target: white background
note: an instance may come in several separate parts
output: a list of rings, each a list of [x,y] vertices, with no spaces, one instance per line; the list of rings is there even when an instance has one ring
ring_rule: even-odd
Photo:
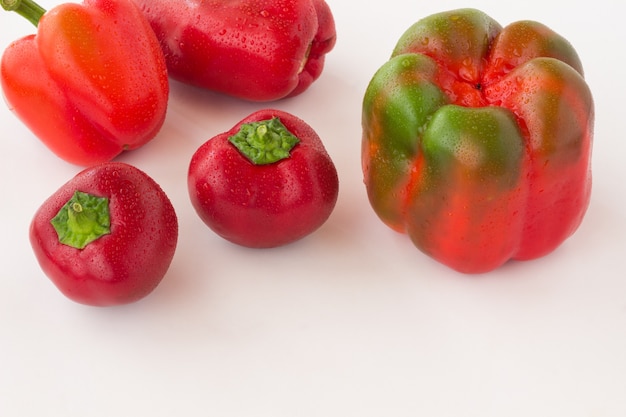
[[[55,157],[0,103],[1,276],[0,281],[0,416],[132,416],[307,417],[311,416],[618,417],[626,416],[626,146],[624,136],[626,81],[626,25],[617,0],[588,3],[535,1],[413,1],[355,2],[328,0],[336,20],[338,39],[321,78],[300,97],[269,104],[248,103],[172,82],[168,116],[160,134],[143,148],[118,158],[144,170],[168,192],[180,221],[179,245],[168,275],[151,295],[136,304],[112,308],[86,307],[67,300],[41,272],[29,246],[27,231],[33,213],[46,198],[81,169]],[[580,54],[597,105],[593,161],[594,185],[591,204],[581,228],[554,253],[535,261],[508,264],[493,273],[479,276],[460,275],[422,255],[405,237],[386,228],[373,213],[367,201],[360,168],[361,100],[370,77],[387,59],[398,37],[421,16],[458,7],[480,8],[504,25],[518,19],[540,20],[570,40]],[[294,244],[272,250],[252,250],[235,246],[214,235],[196,216],[187,197],[186,175],[189,159],[198,146],[255,110],[273,105],[304,119],[319,133],[336,165],[340,178],[340,195],[335,211],[321,230]],[[0,16],[0,48],[35,29],[17,15],[2,12]],[[41,3],[47,10],[57,3],[49,0]]]

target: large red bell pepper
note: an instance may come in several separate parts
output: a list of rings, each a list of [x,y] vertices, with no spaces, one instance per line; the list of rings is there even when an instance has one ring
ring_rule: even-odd
[[[156,37],[141,11],[129,0],[85,0],[83,4],[64,3],[46,12],[30,0],[0,0],[3,7],[20,13],[38,26],[37,34],[27,36],[10,44],[4,53],[0,65],[0,81],[6,101],[15,113],[35,135],[58,156],[74,164],[88,166],[111,160],[123,151],[138,148],[153,138],[161,127],[165,117],[169,91],[166,65]]]
[[[528,21],[516,22],[504,28],[484,13],[470,8],[435,14],[419,21],[401,37],[390,59],[374,76],[366,92],[363,104],[362,163],[369,199],[378,216],[393,229],[407,233],[418,248],[442,263],[462,272],[473,273],[490,271],[511,259],[525,260],[540,257],[552,251],[578,228],[589,205],[591,187],[591,156],[594,109],[591,92],[584,79],[579,57],[567,41],[542,24]]]
[[[330,8],[324,0],[190,0],[182,2],[167,0],[134,0],[142,9],[160,40],[165,55],[170,76],[184,82],[237,97],[254,101],[271,101],[302,93],[321,75],[326,53],[333,48],[336,38],[335,24]]]

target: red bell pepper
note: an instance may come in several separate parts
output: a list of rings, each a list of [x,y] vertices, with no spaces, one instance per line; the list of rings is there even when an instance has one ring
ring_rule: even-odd
[[[74,301],[87,305],[104,306],[130,303],[145,297],[155,289],[168,270],[176,249],[178,233],[178,221],[173,206],[165,193],[151,177],[133,166],[118,162],[108,162],[84,169],[47,199],[37,211],[30,226],[30,241],[37,259],[43,271],[65,296]]]
[[[400,38],[390,60],[377,71],[367,89],[363,104],[362,164],[369,199],[378,216],[393,229],[407,233],[418,248],[435,259],[461,272],[476,273],[493,270],[510,259],[527,260],[542,256],[554,250],[579,227],[589,203],[591,188],[591,155],[594,115],[593,95],[584,79],[579,57],[569,42],[542,24],[529,21],[516,22],[504,28],[484,13],[470,8],[436,14],[418,21]]]
[[[165,55],[170,76],[184,82],[237,97],[254,101],[269,101],[299,94],[308,88],[322,73],[326,53],[333,48],[336,38],[334,21],[330,8],[324,0],[289,0],[285,1],[263,0],[193,0],[182,2],[167,0],[134,0],[143,10],[159,39]]]
[[[21,13],[38,26],[37,34],[27,36],[12,43],[4,52],[0,65],[0,81],[7,103],[19,118],[57,155],[70,163],[87,166],[111,160],[123,151],[138,148],[153,138],[161,127],[165,117],[169,90],[166,65],[157,38],[140,10],[129,0],[85,0],[84,4],[65,3],[46,12],[30,0],[0,0],[4,8]]]
[[[334,208],[338,195],[338,176],[334,165],[317,133],[302,120],[288,113],[277,110],[267,109],[253,113],[238,123],[230,130],[214,137],[203,144],[193,155],[188,172],[188,185],[191,202],[201,219],[214,231],[222,237],[234,243],[247,247],[262,248],[274,247],[293,242],[310,234],[317,229],[327,220]]]

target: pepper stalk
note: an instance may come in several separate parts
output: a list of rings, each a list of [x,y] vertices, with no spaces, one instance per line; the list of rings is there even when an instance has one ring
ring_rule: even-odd
[[[110,233],[110,218],[109,199],[105,197],[100,197],[78,191],[75,192],[71,199],[62,207],[54,218],[50,221],[52,225],[57,233],[60,243],[79,249],[85,248],[88,244],[101,237]]]
[[[238,132],[229,137],[229,141],[251,162],[256,165],[261,165],[275,163],[290,156],[290,152],[295,145],[299,143],[299,139],[286,128],[279,118],[275,117],[268,120],[264,120],[242,124]]]
[[[0,4],[4,10],[9,11],[15,12],[25,18],[30,22],[36,27],[37,27],[40,19],[45,13],[47,11],[38,4],[32,0],[0,0]]]

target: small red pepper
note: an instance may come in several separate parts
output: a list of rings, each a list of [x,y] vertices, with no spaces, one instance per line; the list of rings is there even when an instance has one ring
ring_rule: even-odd
[[[302,120],[288,113],[276,110],[267,109],[255,112],[237,124],[229,131],[218,135],[204,143],[193,155],[188,172],[188,185],[191,202],[200,217],[211,229],[224,238],[239,245],[258,248],[280,246],[300,239],[316,230],[327,220],[334,208],[338,195],[338,176],[334,165],[317,133]]]
[[[323,69],[325,56],[334,46],[336,38],[335,24],[330,8],[324,0],[193,0],[182,2],[166,0],[134,0],[143,10],[161,43],[165,55],[170,76],[187,83],[252,101],[270,101],[302,93],[320,76]]]
[[[123,151],[138,148],[153,138],[161,127],[165,117],[169,90],[166,65],[156,37],[141,11],[129,0],[85,0],[83,4],[65,3],[46,12],[30,0],[0,0],[3,7],[23,15],[38,27],[37,34],[27,36],[10,44],[4,53],[0,65],[0,82],[8,105],[33,133],[58,156],[73,164],[88,166],[111,160]]]
[[[119,162],[109,162],[84,169],[46,200],[35,214],[30,227],[30,242],[41,268],[62,293],[74,301],[87,305],[104,306],[130,303],[145,297],[155,289],[168,270],[176,249],[178,233],[178,223],[176,214],[168,197],[156,182],[144,172],[130,165]]]

